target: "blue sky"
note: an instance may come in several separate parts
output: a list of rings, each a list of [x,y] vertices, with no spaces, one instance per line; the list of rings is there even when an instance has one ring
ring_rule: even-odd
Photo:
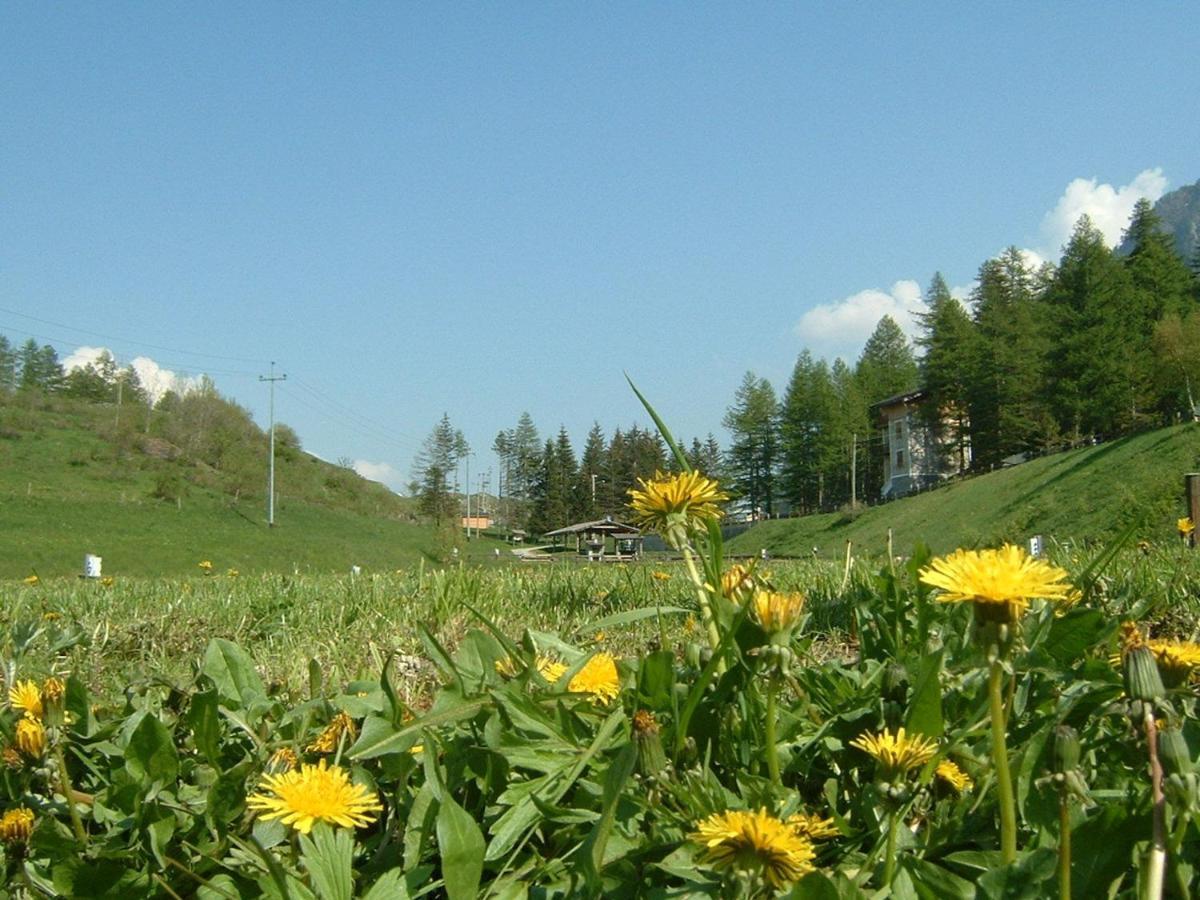
[[[964,290],[983,261],[1012,243],[1053,259],[1075,215],[1086,209],[1118,234],[1132,202],[1200,179],[1195,8],[1154,2],[1139,4],[778,4],[6,4],[0,12],[0,332],[22,341],[30,332],[68,357],[82,347],[108,347],[125,363],[140,355],[175,373],[211,372],[219,387],[265,421],[267,361],[290,376],[275,398],[277,412],[319,456],[350,459],[397,487],[408,480],[413,452],[445,411],[477,450],[476,473],[488,469],[493,436],[528,410],[545,437],[566,425],[578,450],[594,419],[607,431],[646,419],[622,377],[626,369],[684,437],[715,431],[746,369],[770,379],[781,392],[800,349],[855,357],[880,312],[911,313],[935,270]]]

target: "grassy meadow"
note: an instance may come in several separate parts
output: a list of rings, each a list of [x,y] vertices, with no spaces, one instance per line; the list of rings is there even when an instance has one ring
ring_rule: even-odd
[[[1133,523],[1140,537],[1167,542],[1174,536],[1174,520],[1185,513],[1183,474],[1200,470],[1200,427],[1181,425],[1121,438],[1107,443],[1037,458],[1016,466],[956,481],[931,491],[876,506],[800,518],[767,521],[730,541],[730,552],[755,553],[764,548],[775,554],[807,555],[816,546],[822,555],[840,555],[849,539],[857,549],[881,553],[891,529],[895,546],[901,550],[921,540],[939,554],[958,547],[993,546],[1004,541],[1023,542],[1038,533],[1065,541],[1105,542]]]

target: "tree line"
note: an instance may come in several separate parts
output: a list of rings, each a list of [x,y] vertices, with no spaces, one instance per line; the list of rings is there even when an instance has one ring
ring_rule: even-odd
[[[816,512],[880,497],[888,447],[872,405],[900,393],[922,388],[928,397],[921,410],[946,468],[986,471],[1012,457],[1050,451],[1196,417],[1194,374],[1200,366],[1200,278],[1178,253],[1148,200],[1137,203],[1119,251],[1111,250],[1088,216],[1079,219],[1059,261],[1035,266],[1015,246],[982,264],[967,306],[953,296],[941,274],[935,274],[926,294],[914,348],[892,317],[883,316],[854,365],[816,358],[806,349],[800,353],[781,399],[767,380],[747,372],[723,421],[733,438],[725,457],[726,476],[748,511],[772,516],[785,506],[798,513]]]
[[[485,495],[471,488],[470,493],[492,508],[474,506],[473,512],[486,512],[505,527],[540,534],[577,522],[598,520],[610,516],[620,520],[626,513],[629,490],[658,471],[670,471],[675,463],[657,432],[633,425],[606,435],[598,422],[590,430],[578,456],[564,426],[555,435],[542,437],[528,411],[510,428],[498,432],[490,449],[497,463],[495,490]],[[418,498],[421,513],[435,523],[456,522],[465,511],[465,466],[471,448],[445,413],[423,444],[414,464],[414,476],[408,491]],[[690,464],[709,473],[720,471],[722,454],[716,438],[710,433],[704,441],[694,438],[687,452]]]

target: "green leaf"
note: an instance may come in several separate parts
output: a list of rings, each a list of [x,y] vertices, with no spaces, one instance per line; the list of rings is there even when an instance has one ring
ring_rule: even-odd
[[[425,782],[415,795],[405,826],[403,841],[403,869],[408,870],[414,869],[423,855],[431,830],[434,826],[435,810],[435,792],[432,784]]]
[[[942,706],[942,689],[940,679],[943,652],[939,651],[923,657],[921,663],[905,723],[909,732],[921,734],[934,739],[940,738],[944,732],[944,726]]]
[[[1064,616],[1055,619],[1041,648],[1060,664],[1069,664],[1082,656],[1103,637],[1116,628],[1116,623],[1107,619],[1100,610],[1089,608],[1079,608],[1068,611]]]
[[[636,386],[629,375],[625,372],[627,381],[637,397],[649,414],[674,457],[676,462],[684,472],[691,472],[692,468],[684,452],[674,439],[669,429],[653,407]]]
[[[309,835],[300,835],[301,860],[304,867],[309,873],[311,883],[320,900],[352,900],[352,863],[353,841],[348,829],[341,828],[335,829],[323,822],[318,822]]]
[[[356,760],[369,759],[393,753],[406,752],[422,729],[435,727],[472,717],[491,703],[491,698],[477,698],[470,700],[458,700],[445,708],[418,718],[388,734],[382,727],[374,727],[371,735],[366,735],[366,729],[349,751],[349,758]]]
[[[918,895],[924,900],[971,900],[977,895],[974,883],[957,875],[942,867],[911,854],[907,854],[901,858],[901,863],[912,877]]]
[[[451,798],[448,792],[442,796],[438,810],[436,831],[441,860],[442,875],[448,900],[474,900],[477,895],[482,873],[485,848],[485,841],[478,825],[470,814]]]
[[[1054,879],[1056,871],[1057,853],[1049,848],[1039,848],[1021,855],[1015,863],[988,871],[978,879],[979,896],[991,900],[1034,900],[1052,893],[1050,882]]]
[[[192,732],[194,742],[196,747],[214,767],[219,767],[221,731],[218,709],[218,698],[216,692],[211,690],[196,693],[192,697],[185,720]]]
[[[1075,828],[1072,834],[1072,892],[1074,897],[1081,898],[1110,896],[1112,884],[1134,868],[1133,855],[1136,844],[1151,834],[1150,814],[1130,815],[1122,805],[1110,805]],[[1089,852],[1088,848],[1102,848],[1102,852]]]
[[[169,732],[165,725],[152,713],[145,713],[131,734],[125,752],[125,769],[134,779],[160,787],[174,781],[178,774],[178,757]]]
[[[62,860],[53,866],[51,875],[54,887],[59,896],[88,900],[92,898],[111,898],[115,900],[128,897],[149,896],[151,887],[149,878],[144,874],[128,868],[123,861],[109,860],[86,861],[82,858]]]
[[[597,891],[601,889],[600,873],[603,867],[605,851],[615,818],[617,804],[628,781],[633,773],[637,760],[637,746],[631,742],[624,746],[609,766],[604,781],[601,804],[601,815],[584,841],[581,851],[584,874],[592,888]]]
[[[403,879],[403,873],[401,869],[393,868],[377,879],[362,900],[410,900],[411,896]]]
[[[678,615],[692,614],[693,610],[672,606],[661,606],[659,607],[645,607],[614,614],[584,625],[577,629],[578,633],[582,634],[594,632],[625,625],[655,617],[660,614],[665,615],[673,614]]]
[[[265,697],[264,687],[251,658],[242,648],[227,640],[218,638],[211,640],[206,650],[202,671],[213,683],[222,699],[238,708],[246,709],[255,699]]]
[[[639,665],[637,684],[640,704],[655,711],[669,709],[674,692],[675,681],[674,654],[667,650],[659,650],[646,655]]]

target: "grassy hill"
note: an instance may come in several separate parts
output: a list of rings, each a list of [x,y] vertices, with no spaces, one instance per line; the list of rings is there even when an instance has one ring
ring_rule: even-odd
[[[886,549],[887,531],[891,527],[896,553],[907,552],[917,540],[927,542],[936,553],[960,547],[1026,540],[1033,533],[1060,539],[1094,540],[1114,536],[1131,521],[1139,523],[1138,537],[1153,540],[1175,539],[1175,520],[1187,513],[1183,497],[1183,474],[1200,470],[1200,425],[1180,425],[1124,438],[1101,445],[1035,459],[1024,464],[952,483],[922,494],[850,513],[838,513],[764,522],[730,541],[730,553],[757,553],[762,547],[775,554],[804,555],[816,547],[821,555],[841,554],[848,539],[859,552],[878,553]]]
[[[393,569],[439,558],[450,551],[448,539],[414,520],[411,502],[343,467],[324,462],[294,446],[279,447],[276,460],[276,526],[267,528],[265,505],[266,441],[239,436],[235,451],[257,462],[219,468],[188,457],[129,412],[118,426],[114,407],[41,396],[0,398],[0,578],[21,578],[35,571],[44,577],[80,573],[85,552],[103,557],[105,575],[175,575],[198,572],[197,562],[211,560],[214,570],[340,572],[358,564],[367,570]],[[496,542],[483,540],[463,548],[464,557],[491,558]]]

